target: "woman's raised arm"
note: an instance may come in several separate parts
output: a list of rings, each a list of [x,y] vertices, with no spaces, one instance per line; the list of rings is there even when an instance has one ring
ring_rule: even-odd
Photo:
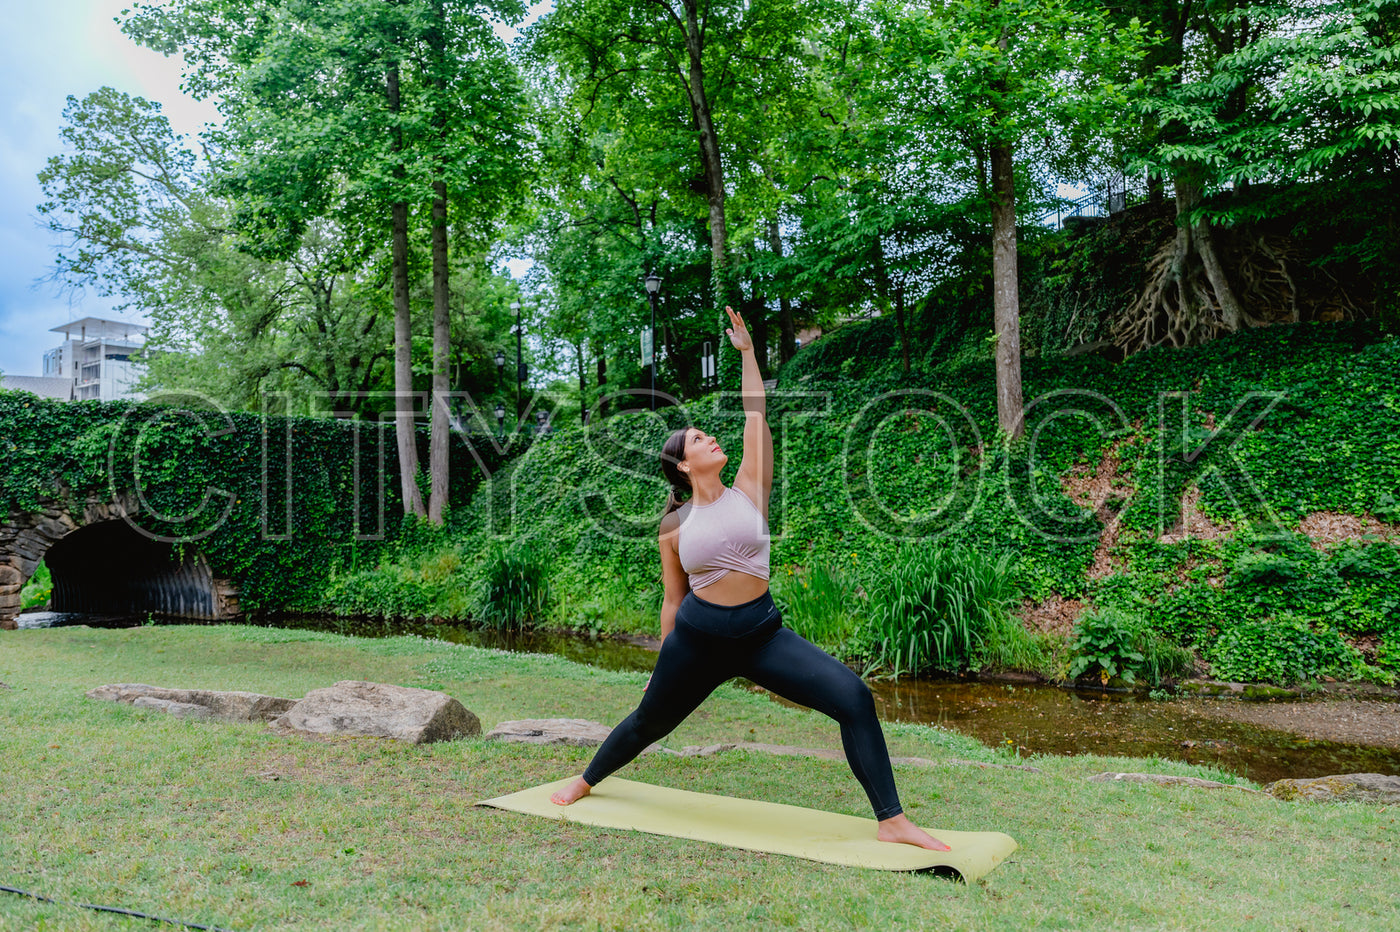
[[[741,316],[729,307],[725,307],[732,326],[726,331],[742,358],[741,394],[746,418],[742,457],[735,483],[755,503],[766,519],[774,471],[774,454],[771,432],[766,419],[766,396],[751,337]]]

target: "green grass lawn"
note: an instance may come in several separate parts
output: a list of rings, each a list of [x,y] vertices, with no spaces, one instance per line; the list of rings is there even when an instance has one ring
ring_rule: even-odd
[[[445,690],[479,715],[484,729],[510,718],[581,716],[611,724],[633,707],[646,676],[593,670],[552,657],[514,655],[409,638],[374,640],[243,627],[153,627],[115,631],[64,629],[0,633],[0,776],[0,882],[66,901],[105,904],[234,929],[646,929],[675,928],[1264,929],[1393,928],[1399,909],[1396,808],[1284,803],[1239,791],[1091,784],[1084,778],[1105,770],[1148,770],[1223,779],[1220,773],[1176,763],[1087,757],[1037,759],[1041,773],[946,764],[896,769],[906,808],[920,825],[1009,832],[1022,848],[982,882],[969,886],[929,876],[860,871],[643,834],[595,829],[472,806],[473,802],[581,771],[591,752],[466,740],[418,748],[369,739],[322,741],[274,736],[264,726],[192,722],[83,697],[87,688],[117,682],[254,691],[292,697],[341,679],[365,679]],[[843,763],[734,752],[707,758],[644,757],[619,775],[687,789],[798,804],[869,817],[865,797]],[[838,748],[834,723],[738,689],[724,688],[665,743],[673,746],[742,740]],[[0,929],[147,929],[146,922],[0,894]],[[886,726],[894,755],[1010,763],[1011,759],[959,736],[920,726]]]

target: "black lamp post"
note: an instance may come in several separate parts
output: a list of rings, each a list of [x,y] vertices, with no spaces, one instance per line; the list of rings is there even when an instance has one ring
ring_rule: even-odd
[[[652,273],[647,276],[644,283],[649,299],[651,314],[650,334],[651,340],[650,376],[651,382],[650,394],[651,398],[651,409],[655,410],[656,405],[655,400],[656,353],[655,338],[655,322],[657,298],[661,284],[661,278]]]
[[[506,409],[502,402],[497,401],[494,411],[498,421],[498,434],[503,436],[503,426]]]
[[[502,374],[506,359],[504,352],[498,349],[495,354],[494,359],[497,370],[499,380]]]
[[[525,377],[525,372],[522,360],[522,344],[523,332],[520,321],[521,304],[518,300],[511,303],[511,309],[515,312],[516,318],[517,351],[517,387],[516,410],[516,422],[519,423],[521,415],[521,387]]]

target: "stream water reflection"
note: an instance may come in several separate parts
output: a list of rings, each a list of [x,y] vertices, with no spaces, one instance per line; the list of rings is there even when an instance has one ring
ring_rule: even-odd
[[[1281,778],[1364,772],[1400,774],[1400,749],[1317,741],[1287,732],[1207,717],[1198,711],[1202,703],[1240,700],[1152,701],[1143,696],[1064,689],[1043,685],[907,680],[870,682],[883,720],[938,725],[993,745],[1012,744],[1022,754],[1091,754],[1140,758],[1154,757],[1214,765],[1261,783]],[[299,627],[361,636],[418,635],[461,644],[522,652],[555,654],[578,662],[612,670],[651,671],[655,658],[654,647],[641,643],[568,634],[531,632],[507,635],[483,629],[421,623],[371,624],[344,619],[289,617],[276,620],[279,627]],[[73,624],[127,628],[145,620],[42,613],[19,616],[21,628]]]

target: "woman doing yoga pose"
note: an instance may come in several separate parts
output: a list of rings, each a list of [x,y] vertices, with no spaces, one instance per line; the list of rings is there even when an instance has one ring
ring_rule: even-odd
[[[673,488],[660,528],[659,541],[665,589],[661,615],[662,647],[641,703],[606,739],[583,774],[550,798],[559,805],[570,805],[656,740],[672,732],[719,684],[739,675],[787,699],[822,712],[839,722],[846,758],[875,810],[878,839],[946,851],[949,847],[916,827],[903,813],[894,782],[890,759],[869,689],[851,669],[784,626],[769,591],[769,542],[767,515],[773,472],[773,449],[763,388],[749,333],[739,315],[727,307],[732,327],[726,331],[743,360],[742,393],[746,416],[743,457],[732,487],[725,487],[720,474],[727,458],[714,437],[694,427],[675,431],[662,449],[662,467]],[[690,493],[683,506],[677,493]]]

